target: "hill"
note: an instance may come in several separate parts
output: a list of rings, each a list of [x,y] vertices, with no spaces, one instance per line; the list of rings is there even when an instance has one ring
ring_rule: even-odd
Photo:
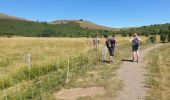
[[[170,29],[170,23],[167,23],[163,24],[157,24],[145,26],[138,27],[124,28],[120,30],[115,32],[115,33],[120,34],[122,34],[122,36],[132,36],[132,34],[136,32],[140,35],[148,36],[151,35],[158,35],[164,33],[164,34],[168,34],[168,33]]]
[[[58,24],[51,23],[53,24],[46,22],[37,22],[31,21],[20,18],[15,17],[0,13],[0,36],[19,36],[36,37],[88,37],[92,36],[93,37],[98,34],[99,35],[104,35],[108,33],[112,34],[111,28],[101,26],[93,24],[93,23],[85,21],[68,21],[63,24],[61,23],[64,21],[60,21],[56,23]],[[87,26],[89,27],[84,27]],[[87,28],[90,27],[92,28]]]
[[[1,13],[0,14],[0,19],[9,19],[22,20],[27,20],[23,18],[20,18],[8,15]]]
[[[65,24],[69,22],[72,22],[77,23],[81,26],[80,27],[88,29],[92,29],[101,30],[119,30],[117,28],[113,28],[100,25],[94,23],[89,21],[86,21],[82,19],[78,20],[59,20],[51,22],[49,23],[56,24]]]
[[[99,25],[96,24],[89,21],[79,20],[62,20],[50,22],[51,23],[45,22],[36,22],[27,20],[20,18],[15,17],[0,13],[0,36],[12,36],[10,35],[18,36],[37,37],[93,37],[96,35],[100,35],[113,34],[113,33],[117,34],[121,34],[124,36],[130,36],[135,32],[139,33],[139,35],[146,35],[144,36],[159,34],[164,33],[168,34],[170,28],[170,24],[169,23],[163,24],[157,24],[146,26],[138,27],[122,28],[120,29],[116,28],[112,28]]]
[[[34,22],[25,20],[7,19],[0,19],[0,36],[18,36],[35,37],[93,37],[98,34],[99,35],[111,34],[112,32],[113,31],[103,30],[99,30],[83,28],[77,23],[73,22],[69,22],[65,24],[50,24],[46,22]]]

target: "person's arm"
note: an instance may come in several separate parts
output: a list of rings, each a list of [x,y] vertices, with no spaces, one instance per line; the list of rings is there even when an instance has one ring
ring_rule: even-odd
[[[115,43],[119,43],[118,42],[114,37]]]
[[[132,44],[133,39],[134,38],[130,39],[129,43]]]
[[[141,42],[143,42],[143,40],[139,38],[137,39]]]
[[[116,41],[115,39],[116,43],[118,43],[117,39]]]

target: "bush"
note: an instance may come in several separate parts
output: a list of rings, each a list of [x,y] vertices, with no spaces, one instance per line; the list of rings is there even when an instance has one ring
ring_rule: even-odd
[[[160,36],[160,40],[161,42],[165,42],[167,37],[167,35],[162,33]]]
[[[170,33],[169,31],[168,38],[168,42],[170,42]]]
[[[128,32],[128,34],[130,37],[134,34],[132,32]]]
[[[149,36],[149,33],[147,32],[143,35],[147,37]]]
[[[121,32],[121,34],[123,37],[127,37],[128,33],[126,31],[122,31],[124,32]]]
[[[150,36],[148,39],[148,41],[152,43],[156,43],[156,36]]]

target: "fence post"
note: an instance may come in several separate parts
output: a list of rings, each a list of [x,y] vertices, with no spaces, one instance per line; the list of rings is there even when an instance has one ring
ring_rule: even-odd
[[[70,63],[68,58],[68,65],[67,72],[66,83],[68,83],[69,79],[69,66],[70,68],[69,63]]]

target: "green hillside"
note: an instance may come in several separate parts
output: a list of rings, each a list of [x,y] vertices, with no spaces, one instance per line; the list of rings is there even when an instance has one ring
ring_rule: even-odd
[[[53,36],[55,37],[59,36],[62,37],[72,37],[93,36],[97,34],[101,35],[106,33],[110,31],[99,30],[91,29],[82,28],[78,23],[73,22],[69,22],[65,24],[50,24],[46,22],[34,22],[23,20],[5,19],[0,19],[0,35],[11,35],[20,36],[37,37],[49,37]]]
[[[130,28],[126,28],[119,30],[121,31],[116,31],[117,34],[122,34],[124,36],[130,36],[135,32],[136,32],[140,35],[145,35],[146,36],[153,35],[168,34],[170,28],[170,24],[168,23],[164,24],[156,24],[148,26],[137,27],[133,28],[134,27]]]
[[[135,32],[139,33],[139,35],[145,35],[145,36],[161,34],[164,33],[164,34],[168,34],[170,29],[170,25],[169,23],[165,24],[158,24],[147,26],[138,27],[124,28],[118,29],[120,28],[112,28],[99,25],[96,24],[88,21],[80,20],[63,20],[55,21],[50,23],[46,22],[35,22],[19,18],[15,17],[0,13],[0,36],[17,36],[36,37],[93,37],[96,35],[100,35],[111,34],[115,33],[116,34],[120,34],[123,36],[133,36],[131,35]]]

